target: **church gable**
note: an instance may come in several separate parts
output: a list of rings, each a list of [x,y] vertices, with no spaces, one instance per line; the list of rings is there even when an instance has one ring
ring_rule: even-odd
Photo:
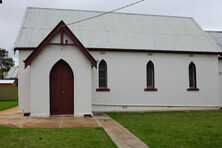
[[[75,45],[74,41],[68,36],[66,32],[62,29],[49,43],[49,45],[57,45],[70,46],[68,45],[72,46],[70,45]]]
[[[96,61],[83,45],[81,43],[70,30],[62,20],[49,34],[39,45],[28,57],[24,62],[25,62],[25,66],[26,68],[29,64],[30,66],[32,62],[35,58],[41,51],[45,49],[46,46],[50,45],[54,45],[71,46],[77,46],[80,50],[90,62],[91,62],[92,66],[97,67],[97,63]]]

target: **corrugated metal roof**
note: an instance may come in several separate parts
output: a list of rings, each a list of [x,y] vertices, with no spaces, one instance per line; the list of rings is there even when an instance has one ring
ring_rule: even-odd
[[[6,78],[18,78],[18,74],[19,68],[18,66],[16,67],[11,67],[6,76]]]
[[[182,17],[163,16],[139,14],[115,13],[114,13],[99,17],[83,22],[69,26],[70,29],[82,43],[87,48],[107,48],[130,49],[167,50],[184,51],[204,51],[217,52],[219,49],[214,42],[211,41],[208,36],[196,23],[192,18]],[[27,8],[22,27],[15,43],[15,48],[24,47],[37,47],[39,44],[61,20],[68,24],[80,20],[103,13],[103,12],[79,10],[49,9],[45,8]]]
[[[222,51],[222,31],[206,31],[208,34],[214,41],[221,49]]]

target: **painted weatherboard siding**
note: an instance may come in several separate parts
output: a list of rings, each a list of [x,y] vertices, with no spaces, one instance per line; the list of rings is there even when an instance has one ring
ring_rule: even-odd
[[[219,91],[220,103],[221,108],[222,106],[222,60],[219,60]]]
[[[20,50],[19,53],[19,67],[18,80],[18,84],[19,82],[18,88],[19,110],[18,112],[22,113],[23,112],[31,112],[30,103],[30,67],[28,67],[25,69],[24,63],[23,61],[31,54],[32,50],[24,51],[26,50]]]
[[[219,80],[218,73],[218,60],[217,55],[200,55],[196,54],[192,55],[186,54],[181,54],[153,53],[150,56],[148,53],[116,52],[106,52],[102,54],[99,52],[91,51],[91,54],[99,61],[103,59],[106,60],[108,72],[108,88],[110,88],[110,92],[97,92],[95,88],[98,88],[98,70],[93,69],[92,78],[93,85],[92,88],[92,105],[93,111],[104,111],[127,110],[150,110],[148,109],[155,110],[155,106],[159,106],[158,110],[162,110],[166,107],[173,106],[180,106],[179,109],[189,109],[185,107],[198,109],[208,107],[217,108],[220,106],[219,93],[219,85],[217,85]],[[150,60],[154,63],[155,75],[155,87],[159,90],[155,91],[143,91],[146,86],[146,63]],[[197,74],[197,87],[201,90],[197,91],[187,91],[189,84],[188,66],[191,61],[195,62]],[[198,106],[200,107],[193,107]]]
[[[31,116],[36,116],[40,117],[41,116],[45,117],[50,115],[50,91],[49,82],[50,84],[49,78],[50,72],[55,63],[61,59],[62,59],[68,63],[72,70],[74,75],[74,116],[79,117],[77,116],[82,116],[85,114],[92,114],[91,109],[91,70],[92,68],[90,63],[86,57],[81,53],[81,51],[74,46],[58,46],[50,45],[45,48],[36,58],[32,63],[30,69],[31,67]]]

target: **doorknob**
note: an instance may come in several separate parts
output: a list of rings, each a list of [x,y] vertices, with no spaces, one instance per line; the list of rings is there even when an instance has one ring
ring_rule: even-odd
[[[62,95],[64,95],[64,91],[62,91]]]

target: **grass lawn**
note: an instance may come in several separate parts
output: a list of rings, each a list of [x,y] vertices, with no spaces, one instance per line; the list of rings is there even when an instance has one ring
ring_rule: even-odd
[[[18,101],[1,101],[0,99],[0,111],[8,109],[14,107],[18,105]]]
[[[3,148],[58,148],[111,148],[116,147],[115,145],[102,128],[34,128],[28,128],[24,129],[14,128],[4,127],[0,127],[0,147]]]
[[[165,147],[174,148],[222,148],[222,111],[191,111],[187,112],[179,111],[177,112],[157,112],[135,113],[106,113],[121,124],[152,148],[167,148]]]

